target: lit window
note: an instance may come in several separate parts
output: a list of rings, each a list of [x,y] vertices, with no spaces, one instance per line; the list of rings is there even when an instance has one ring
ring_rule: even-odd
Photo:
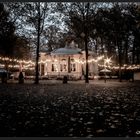
[[[71,71],[76,71],[76,67],[75,60],[73,59],[71,59]]]
[[[71,64],[71,71],[76,71],[76,65],[75,64]]]
[[[74,59],[71,59],[71,62],[74,62]]]
[[[57,72],[58,72],[58,65],[56,64],[52,64],[52,71]]]
[[[66,59],[62,59],[60,66],[60,71],[64,72],[67,71]]]

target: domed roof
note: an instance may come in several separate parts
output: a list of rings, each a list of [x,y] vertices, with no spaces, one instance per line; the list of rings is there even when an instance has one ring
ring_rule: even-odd
[[[53,55],[67,55],[80,54],[81,53],[81,49],[77,48],[70,48],[66,47],[64,48],[60,48],[55,50],[50,53]]]

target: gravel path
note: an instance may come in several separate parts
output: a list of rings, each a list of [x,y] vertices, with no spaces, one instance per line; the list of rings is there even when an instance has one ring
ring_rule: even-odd
[[[22,85],[14,83],[2,84],[0,83],[0,136],[36,136],[63,137],[61,136],[70,137],[97,137],[102,136],[104,137],[109,136],[117,137],[121,136],[123,137],[140,136],[140,82],[133,82],[135,83],[127,82],[110,82],[104,83],[103,81],[99,82],[90,82],[90,84],[84,84],[84,82],[70,82],[67,84],[62,84],[62,82],[49,82],[49,81],[45,84],[43,83],[38,85],[32,84],[22,84]]]

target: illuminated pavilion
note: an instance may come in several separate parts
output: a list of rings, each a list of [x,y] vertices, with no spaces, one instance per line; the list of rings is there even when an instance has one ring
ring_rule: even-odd
[[[74,45],[69,44],[71,45],[67,45],[63,48],[56,49],[49,53],[48,52],[43,50],[43,51],[40,52],[40,62],[39,70],[40,76],[48,76],[46,77],[51,78],[60,79],[64,77],[62,76],[68,76],[69,79],[73,79],[77,80],[79,79],[83,79],[85,74],[85,51],[80,50],[82,49],[76,48]],[[92,60],[97,57],[96,56],[94,52],[90,51],[89,52],[89,57],[88,55],[89,63],[89,76],[90,78],[94,78],[95,75],[98,75],[98,65],[96,61],[90,61],[91,60]],[[71,43],[73,44],[73,42]]]

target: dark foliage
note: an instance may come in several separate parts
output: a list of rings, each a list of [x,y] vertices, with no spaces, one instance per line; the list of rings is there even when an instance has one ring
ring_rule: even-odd
[[[4,6],[1,2],[0,5],[0,54],[5,55],[11,56],[13,53],[13,51],[14,43],[16,39],[14,34],[15,28],[14,24],[10,21],[9,20],[9,14],[4,8]]]

